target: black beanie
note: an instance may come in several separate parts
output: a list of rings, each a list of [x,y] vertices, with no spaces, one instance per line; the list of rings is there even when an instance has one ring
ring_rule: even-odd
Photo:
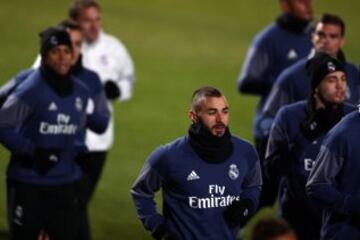
[[[320,52],[315,54],[315,56],[307,61],[306,66],[307,73],[310,79],[312,91],[313,93],[315,89],[325,77],[327,74],[332,73],[337,71],[341,71],[345,73],[345,69],[344,64],[335,58],[332,57],[325,53]]]
[[[41,44],[40,49],[41,56],[44,60],[46,57],[46,55],[49,50],[60,45],[65,45],[72,49],[72,43],[69,34],[66,30],[52,27],[51,27],[40,33],[40,36]]]

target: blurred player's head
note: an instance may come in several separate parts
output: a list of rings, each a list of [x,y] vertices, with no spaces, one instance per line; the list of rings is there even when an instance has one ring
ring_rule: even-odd
[[[311,21],[313,18],[313,0],[280,0],[280,2],[281,8],[284,13],[287,13],[305,21]]]
[[[278,219],[265,219],[261,220],[254,226],[252,234],[252,240],[296,240],[298,239],[293,229],[284,220]]]
[[[343,63],[332,57],[324,53],[317,53],[313,58],[308,61],[307,65],[307,69],[311,82],[312,94],[316,102],[316,107],[322,107],[328,104],[339,104],[344,102],[346,98],[347,81],[345,69]]]
[[[65,20],[59,24],[59,28],[65,29],[68,33],[69,33],[72,44],[73,50],[73,56],[72,65],[75,65],[78,61],[81,54],[81,47],[83,38],[83,34],[79,25],[75,22],[71,20]]]
[[[201,123],[208,128],[211,133],[216,136],[223,136],[228,126],[229,114],[229,107],[227,101],[225,97],[218,89],[211,87],[202,87],[194,92],[192,96],[191,105],[191,109],[189,113],[189,117],[193,123]]]
[[[40,33],[41,43],[41,51],[40,49],[42,60],[42,64],[46,65],[46,66],[51,68],[54,72],[60,75],[67,75],[70,69],[73,56],[72,45],[68,32],[62,29],[56,28],[51,27]]]
[[[336,58],[338,52],[344,44],[345,40],[344,38],[345,34],[345,24],[343,20],[339,17],[335,15],[327,14],[323,14],[317,22],[314,31],[312,35],[312,40],[315,50],[319,52],[324,52]]]
[[[71,6],[69,10],[69,17],[73,20],[77,22],[80,26],[84,34],[85,40],[91,43],[97,40],[99,33],[101,30],[101,22],[100,5],[94,0],[75,0]]]

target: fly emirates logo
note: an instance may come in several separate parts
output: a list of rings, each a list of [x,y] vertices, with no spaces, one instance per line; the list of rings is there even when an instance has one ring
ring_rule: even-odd
[[[61,135],[59,134],[68,135],[73,135],[76,133],[77,129],[77,125],[73,124],[70,124],[70,116],[62,113],[57,114],[57,124],[51,124],[47,122],[41,122],[40,124],[40,128],[39,130],[41,134],[46,135]]]
[[[195,196],[189,196],[188,199],[190,208],[201,209],[216,208],[221,207],[225,207],[231,205],[233,201],[238,201],[240,200],[240,196],[230,195],[225,195],[225,191],[226,187],[225,186],[215,185],[209,185],[208,188],[209,196],[204,198],[200,198]]]

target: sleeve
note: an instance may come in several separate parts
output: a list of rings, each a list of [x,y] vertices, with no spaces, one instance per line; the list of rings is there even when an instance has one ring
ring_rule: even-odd
[[[0,107],[2,106],[8,97],[9,97],[19,84],[23,82],[34,70],[32,69],[28,69],[22,71],[15,76],[10,79],[5,85],[0,88]]]
[[[261,172],[259,159],[256,152],[254,148],[251,148],[250,157],[251,158],[249,162],[253,162],[254,163],[251,167],[246,175],[242,184],[242,188],[243,192],[242,191],[241,199],[250,199],[254,202],[255,209],[257,209],[259,202],[259,198],[261,190],[262,182]]]
[[[337,177],[343,168],[347,153],[346,152],[347,146],[346,140],[338,136],[336,132],[330,131],[330,132],[325,139],[315,162],[315,165],[309,176],[306,186],[308,196],[314,201],[336,213],[350,216],[359,211],[357,206],[360,201],[360,199],[344,193],[340,191],[336,187],[336,181]]]
[[[287,70],[284,70],[279,76],[276,80],[271,90],[268,98],[264,106],[264,113],[274,118],[276,114],[282,106],[284,106],[294,102],[294,100],[291,95],[292,95],[292,90],[288,83],[291,82],[291,77],[287,72]]]
[[[5,102],[7,98],[13,91],[16,87],[17,86],[17,82],[15,78],[12,78],[4,85],[0,88],[0,109]]]
[[[17,130],[26,120],[31,113],[31,108],[27,105],[20,99],[16,96],[10,95],[0,110],[0,140],[3,145],[13,153],[20,155],[24,155],[29,156],[33,154],[34,150],[34,144],[29,140],[23,137]]]
[[[272,64],[271,58],[271,54],[268,45],[271,44],[264,39],[260,39],[258,43],[255,42],[249,50],[242,68],[240,76],[238,79],[238,88],[240,92],[254,94],[258,95],[262,95],[269,92],[272,86],[273,78],[269,72]]]
[[[150,156],[146,161],[141,171],[131,189],[131,193],[137,212],[139,218],[142,222],[145,228],[153,233],[153,234],[165,224],[165,220],[163,216],[157,212],[156,203],[154,199],[154,195],[161,187],[162,182],[162,178],[159,173],[158,168],[154,166],[161,161],[163,157],[163,150],[160,148],[153,152]]]
[[[88,115],[87,126],[88,128],[97,133],[103,133],[107,128],[108,124],[110,120],[110,111],[108,106],[106,97],[103,88],[99,88],[102,89],[88,102],[87,117]]]
[[[268,179],[272,181],[276,182],[281,175],[285,174],[288,170],[291,162],[289,158],[290,156],[289,152],[290,152],[289,145],[290,141],[287,130],[286,123],[285,111],[281,110],[276,116],[270,132],[266,153],[264,163],[264,171]]]
[[[132,96],[132,94],[133,86],[135,82],[135,78],[134,65],[129,53],[125,47],[121,42],[117,41],[114,45],[114,47],[113,52],[116,58],[116,62],[118,62],[117,71],[117,75],[114,81],[116,83],[120,90],[120,96],[119,100],[124,101],[129,100]]]

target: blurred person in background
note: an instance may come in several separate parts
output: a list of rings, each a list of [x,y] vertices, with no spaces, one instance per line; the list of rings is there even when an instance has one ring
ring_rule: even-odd
[[[124,45],[115,37],[106,33],[102,30],[101,9],[97,1],[91,0],[75,0],[71,5],[69,9],[69,17],[79,25],[83,31],[84,37],[82,48],[82,61],[84,66],[96,72],[99,76],[104,88],[111,114],[110,122],[106,131],[104,134],[98,134],[88,129],[86,135],[86,145],[89,150],[87,156],[83,156],[86,161],[87,170],[90,181],[89,195],[89,201],[94,192],[104,166],[107,154],[112,145],[114,136],[114,130],[113,109],[111,105],[111,101],[124,101],[129,100],[132,96],[132,91],[135,79],[134,68],[132,60]]]
[[[279,199],[280,207],[279,211],[282,218],[289,222],[292,226],[301,240],[316,240],[320,238],[320,234],[322,215],[322,209],[311,201],[307,196],[305,189],[306,182],[315,162],[316,157],[320,150],[321,143],[327,132],[347,114],[355,110],[355,106],[344,103],[346,98],[347,78],[346,72],[343,63],[332,57],[324,53],[317,53],[314,57],[307,62],[308,75],[311,80],[311,93],[307,101],[301,101],[283,107],[276,116],[275,120],[270,133],[265,161],[264,162],[265,172],[270,180],[280,182],[279,187]]]
[[[267,141],[267,136],[263,134],[263,128],[269,129],[265,122],[260,122],[262,115],[262,109],[272,87],[274,82],[282,70],[295,63],[308,55],[312,47],[311,42],[311,22],[313,18],[313,0],[279,0],[282,14],[277,18],[275,22],[258,33],[249,49],[238,80],[238,88],[240,93],[260,95],[260,100],[257,107],[256,115],[254,119],[254,135],[256,147],[262,165],[265,153]],[[260,208],[263,206],[270,206],[274,203],[276,196],[276,185],[271,184],[264,176],[263,180],[264,182],[260,200]]]
[[[345,67],[347,78],[347,82],[346,101],[352,104],[357,105],[359,102],[359,70],[355,65],[346,60],[344,53],[341,49],[345,42],[345,22],[338,16],[330,14],[323,14],[319,19],[315,25],[314,31],[312,35],[313,49],[308,58],[303,58],[295,64],[284,70],[279,76],[274,84],[268,99],[265,104],[263,111],[264,112],[262,121],[272,121],[279,109],[283,106],[297,101],[304,100],[307,98],[311,91],[311,83],[307,74],[305,65],[309,58],[313,57],[316,52],[322,52],[326,53],[342,62]],[[270,128],[264,131],[269,132]]]
[[[0,110],[0,142],[12,153],[7,173],[8,215],[11,239],[37,239],[42,230],[46,230],[51,239],[76,239],[78,222],[78,195],[75,187],[82,175],[81,169],[75,159],[76,155],[80,150],[78,143],[79,137],[87,126],[100,133],[106,130],[107,120],[94,115],[91,99],[87,87],[70,75],[70,71],[73,58],[73,46],[67,31],[55,28],[50,28],[41,33],[41,66],[31,74],[10,93]]]
[[[282,219],[262,219],[256,223],[252,231],[252,235],[251,240],[298,240],[298,239],[295,232],[292,228],[287,222]]]

